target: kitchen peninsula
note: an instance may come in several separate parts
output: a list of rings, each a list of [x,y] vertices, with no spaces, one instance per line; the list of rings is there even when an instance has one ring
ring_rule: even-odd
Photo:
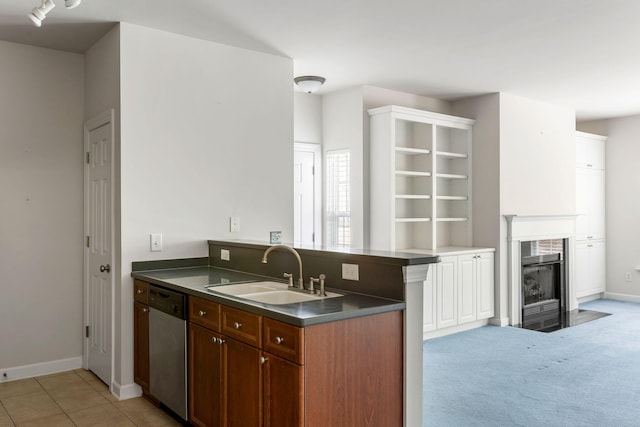
[[[422,425],[422,288],[429,264],[439,261],[437,257],[415,254],[345,249],[338,251],[298,248],[294,252],[281,247],[272,247],[266,263],[266,251],[272,246],[259,242],[210,240],[208,258],[133,262],[136,298],[135,347],[136,381],[148,395],[148,337],[143,333],[148,326],[148,307],[144,302],[150,285],[185,294],[188,301],[185,317],[188,322],[189,421],[195,425],[233,425],[241,420],[241,425],[351,425],[378,426]],[[333,297],[309,297],[303,302],[268,303],[249,295],[228,294],[220,291],[241,283],[269,283],[284,286],[283,273],[292,273],[296,284],[301,269],[306,287],[310,287],[324,275],[326,289]]]

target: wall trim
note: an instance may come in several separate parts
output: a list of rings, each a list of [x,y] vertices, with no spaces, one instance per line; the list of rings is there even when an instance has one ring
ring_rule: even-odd
[[[115,381],[113,381],[111,389],[111,393],[119,400],[125,400],[142,396],[142,390],[140,386],[134,383],[123,385],[121,385]]]
[[[640,303],[640,296],[628,294],[617,293],[605,292],[605,299],[610,299],[614,300],[632,302],[636,303]]]
[[[0,369],[0,382],[11,381],[39,376],[52,374],[82,368],[82,355],[70,358],[50,361],[26,365]],[[6,374],[6,379],[4,378],[4,374]]]

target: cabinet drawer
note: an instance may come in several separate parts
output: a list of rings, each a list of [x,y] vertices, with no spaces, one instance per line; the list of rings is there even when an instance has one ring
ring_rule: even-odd
[[[203,326],[211,330],[219,332],[220,330],[220,304],[197,297],[189,296],[189,321],[196,324]]]
[[[304,364],[304,329],[300,328],[271,319],[265,317],[263,325],[263,348],[264,350],[299,364]]]
[[[138,279],[134,279],[134,300],[144,304],[148,305],[148,283]]]
[[[222,306],[221,311],[221,329],[222,333],[239,341],[252,345],[256,347],[260,347],[262,343],[262,317],[258,315],[226,306]]]

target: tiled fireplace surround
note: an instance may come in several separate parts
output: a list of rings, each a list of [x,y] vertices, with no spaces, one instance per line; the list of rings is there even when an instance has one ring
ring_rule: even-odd
[[[567,304],[567,312],[578,308],[574,282],[575,236],[575,215],[505,215],[507,222],[507,240],[509,307],[509,324],[514,326],[522,324],[521,299],[521,242],[551,239],[568,239],[567,253],[565,255],[565,261],[567,276],[566,286]]]

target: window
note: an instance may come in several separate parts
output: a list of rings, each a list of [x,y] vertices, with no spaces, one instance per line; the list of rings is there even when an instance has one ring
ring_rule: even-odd
[[[326,172],[327,180],[326,205],[327,209],[326,214],[327,245],[331,247],[348,247],[351,245],[350,200],[350,153],[348,149],[328,151],[326,159]]]

